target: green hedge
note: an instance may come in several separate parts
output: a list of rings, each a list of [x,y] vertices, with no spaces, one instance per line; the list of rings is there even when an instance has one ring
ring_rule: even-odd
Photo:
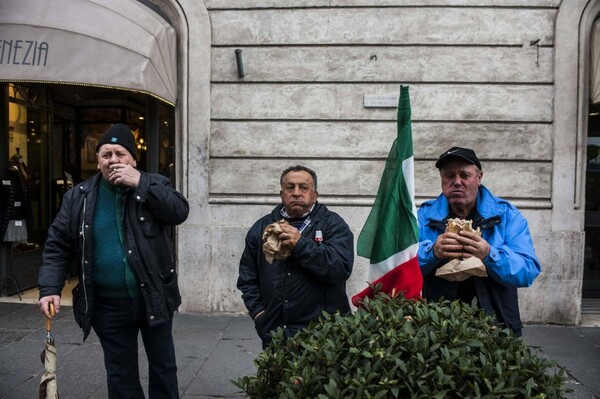
[[[312,324],[292,338],[285,339],[281,330],[274,331],[272,344],[255,359],[257,375],[244,376],[233,382],[251,398],[353,398],[563,398],[566,373],[554,363],[526,346],[521,338],[517,338],[509,330],[497,328],[489,317],[475,307],[459,302],[431,302],[407,300],[399,296],[393,298],[379,293],[373,300],[366,300],[363,308],[348,316],[325,314],[320,322]]]

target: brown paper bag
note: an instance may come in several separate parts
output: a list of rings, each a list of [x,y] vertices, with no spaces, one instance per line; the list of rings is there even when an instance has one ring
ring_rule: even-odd
[[[462,281],[471,276],[483,277],[487,277],[487,274],[485,266],[479,258],[473,257],[460,259],[454,259],[438,269],[436,271],[435,275],[450,281]]]
[[[443,266],[436,271],[435,275],[443,278],[449,281],[462,281],[471,276],[483,277],[487,277],[487,274],[485,266],[479,258],[471,257],[470,258],[454,259]],[[447,220],[446,232],[450,232],[457,233],[463,230],[474,232],[481,236],[481,231],[479,228],[475,229],[472,228],[473,221],[457,218]]]
[[[271,265],[274,259],[284,259],[290,256],[291,252],[289,248],[282,247],[282,241],[278,238],[282,232],[280,225],[289,223],[283,219],[268,225],[263,232],[262,238],[264,242],[262,247],[267,261],[268,261]]]

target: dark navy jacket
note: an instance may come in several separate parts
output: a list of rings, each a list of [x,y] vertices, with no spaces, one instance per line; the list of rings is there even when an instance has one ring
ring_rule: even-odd
[[[189,208],[187,200],[171,186],[170,181],[162,175],[141,172],[138,188],[127,190],[123,198],[124,249],[130,265],[136,275],[145,304],[147,317],[150,326],[166,322],[181,303],[177,280],[175,252],[169,234],[171,226],[183,223],[188,216]],[[100,180],[103,176],[99,173],[93,177],[77,185],[65,194],[61,208],[51,226],[44,246],[43,259],[38,278],[40,297],[51,295],[60,295],[72,261],[77,263],[79,283],[73,290],[73,310],[76,321],[83,330],[85,339],[90,332],[94,297],[92,239],[102,239],[92,237],[93,214]]]
[[[271,213],[258,220],[247,233],[244,250],[239,265],[239,276],[237,286],[242,292],[242,297],[251,317],[255,320],[256,329],[264,344],[270,341],[270,331],[279,327],[283,327],[285,334],[290,336],[321,316],[323,311],[349,313],[350,307],[346,290],[346,281],[351,275],[354,257],[354,242],[353,235],[345,221],[337,214],[328,210],[326,206],[317,202],[310,215],[311,222],[304,230],[290,257],[283,260],[274,260],[272,265],[267,262],[262,249],[262,234],[267,225],[282,219],[280,212],[283,205],[278,205]],[[318,243],[314,238],[317,231],[322,231],[323,241]],[[266,311],[256,318],[257,314],[264,310]]]

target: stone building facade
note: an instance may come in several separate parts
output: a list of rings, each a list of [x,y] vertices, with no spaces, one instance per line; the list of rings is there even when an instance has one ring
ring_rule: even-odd
[[[345,218],[357,237],[375,196],[386,157],[396,133],[394,107],[365,107],[364,98],[369,95],[398,95],[400,83],[410,87],[412,110],[417,205],[441,192],[434,161],[441,152],[453,145],[473,147],[480,156],[484,172],[483,182],[496,194],[514,202],[528,218],[543,271],[531,288],[520,290],[521,312],[526,322],[579,323],[581,312],[584,250],[585,154],[588,103],[590,30],[600,7],[598,0],[265,0],[152,0],[169,18],[178,35],[178,98],[177,107],[180,187],[191,201],[191,218],[178,229],[178,251],[184,312],[245,312],[236,284],[238,263],[247,228],[279,201],[278,175],[286,166],[302,163],[318,171],[320,200]],[[364,288],[369,261],[357,257],[348,289],[349,296]],[[240,76],[235,52],[239,48],[245,76]]]
[[[400,84],[410,86],[417,205],[442,191],[434,164],[439,154],[453,145],[473,147],[482,160],[485,185],[520,208],[529,221],[543,271],[532,287],[520,290],[521,312],[525,322],[577,324],[581,315],[586,250],[585,235],[589,219],[586,213],[586,145],[590,136],[589,121],[590,52],[594,19],[600,12],[599,0],[142,0],[166,18],[176,32],[177,95],[175,105],[177,187],[190,199],[191,217],[176,231],[183,312],[245,312],[237,287],[237,270],[245,235],[251,224],[279,202],[279,174],[287,165],[304,164],[318,171],[320,200],[342,216],[358,236],[375,197],[385,160],[396,134],[396,108],[365,104],[365,98],[398,95]],[[357,257],[347,293],[351,296],[366,286],[368,260]]]

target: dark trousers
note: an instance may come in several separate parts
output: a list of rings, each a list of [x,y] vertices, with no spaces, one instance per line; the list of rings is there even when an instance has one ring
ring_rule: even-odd
[[[141,332],[149,367],[149,384],[148,391],[150,399],[168,398],[173,399],[179,397],[175,351],[172,334],[172,319],[168,322],[152,327],[148,326],[143,299],[100,298],[96,296],[94,304],[94,314],[92,322],[92,327],[99,338],[104,354],[104,359],[107,376],[108,393],[110,399],[125,399],[144,398],[144,393],[139,380],[138,349],[138,333]]]

